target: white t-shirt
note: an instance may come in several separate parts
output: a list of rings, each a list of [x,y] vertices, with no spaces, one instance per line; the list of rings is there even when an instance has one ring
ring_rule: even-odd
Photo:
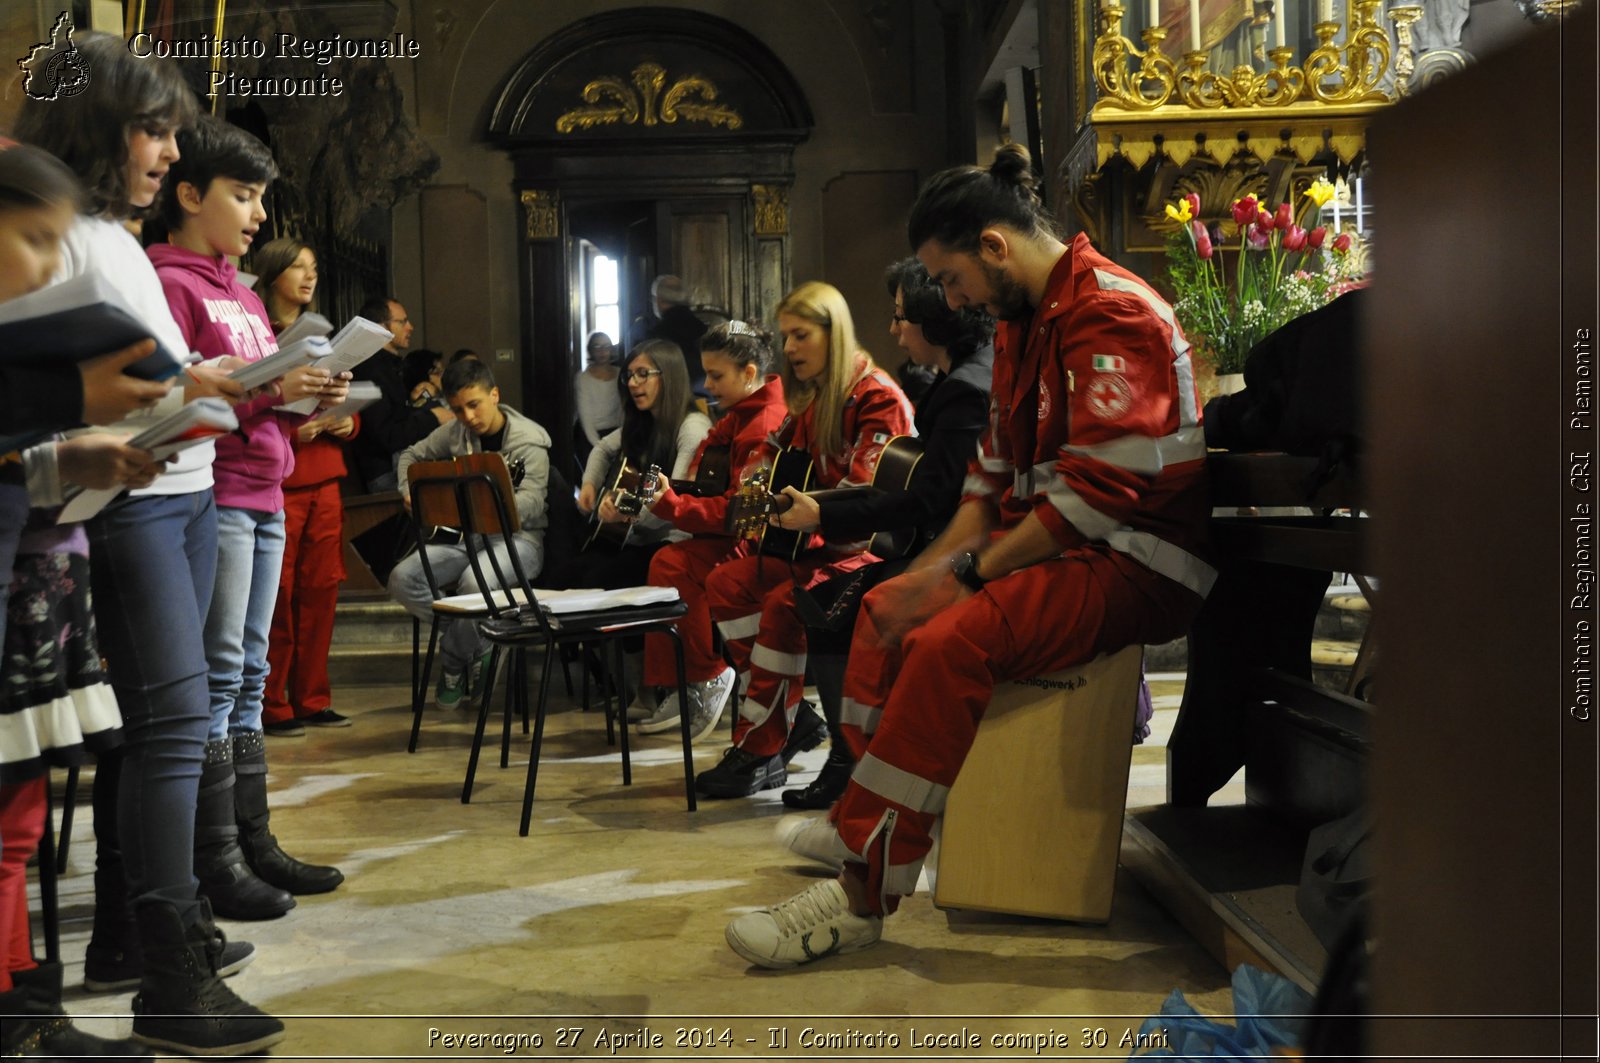
[[[139,242],[120,222],[99,217],[78,216],[63,242],[63,260],[53,282],[58,283],[93,270],[116,290],[165,347],[181,356],[189,352],[188,344],[172,316],[159,278]],[[139,495],[178,495],[204,490],[213,486],[212,465],[215,454],[214,442],[207,441],[180,452],[151,486],[132,493]],[[171,412],[183,404],[182,389],[177,385],[152,411],[131,415],[115,428],[137,431],[141,423]]]

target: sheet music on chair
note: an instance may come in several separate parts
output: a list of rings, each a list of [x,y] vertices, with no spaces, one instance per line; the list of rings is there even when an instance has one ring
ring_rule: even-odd
[[[538,601],[545,611],[557,615],[571,613],[597,611],[607,609],[672,603],[680,599],[677,590],[671,587],[640,586],[610,590],[592,589],[578,589],[538,592]]]

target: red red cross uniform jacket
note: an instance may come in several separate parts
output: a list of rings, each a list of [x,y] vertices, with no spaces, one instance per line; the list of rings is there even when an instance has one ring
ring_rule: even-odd
[[[743,553],[740,543],[728,537],[724,529],[728,507],[737,485],[732,483],[726,495],[704,498],[680,495],[665,487],[652,512],[697,537],[663,547],[652,559],[648,579],[650,585],[675,587],[689,609],[677,626],[684,647],[686,682],[705,682],[720,673],[725,666],[714,648],[705,588],[710,572],[719,564]],[[788,417],[781,378],[769,374],[764,385],[727,409],[704,439],[691,466],[691,476],[697,472],[708,447],[727,446],[734,475],[767,447],[769,438]],[[668,686],[676,683],[674,652],[669,637],[658,633],[646,635],[645,680],[649,685]]]
[[[756,754],[777,754],[785,741],[802,693],[807,649],[805,630],[794,609],[793,588],[807,587],[875,560],[862,543],[830,542],[814,536],[813,545],[822,545],[791,564],[750,555],[722,563],[712,572],[706,588],[712,619],[718,624],[728,656],[739,675],[744,696],[734,731],[734,743]],[[816,442],[815,403],[788,421],[774,434],[772,445],[807,449],[816,464],[814,479],[816,488],[870,484],[882,449],[893,437],[912,433],[912,410],[902,390],[884,371],[871,367],[862,355],[855,364],[857,379],[841,415],[845,449],[838,455],[821,452]]]
[[[1204,554],[1203,533],[1209,510],[1200,411],[1187,344],[1168,306],[1147,283],[1098,254],[1080,234],[1057,263],[1032,319],[1005,323],[997,336],[990,427],[968,474],[963,499],[993,505],[1005,530],[1034,512],[1062,547],[1061,555],[1010,573],[939,612],[896,643],[879,634],[898,581],[883,584],[866,597],[853,639],[842,714],[861,761],[833,816],[842,839],[864,861],[850,869],[865,876],[882,911],[913,890],[933,827],[998,681],[1044,675],[1134,643],[1160,642],[1183,634],[1216,577]]]

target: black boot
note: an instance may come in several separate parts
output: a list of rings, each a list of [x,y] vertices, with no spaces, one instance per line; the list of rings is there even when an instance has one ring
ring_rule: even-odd
[[[132,1001],[134,1037],[147,1044],[192,1055],[239,1055],[257,1052],[280,1041],[285,1033],[283,1023],[237,997],[219,978],[217,965],[225,947],[225,936],[215,927],[206,901],[201,898],[199,918],[193,926],[185,928],[177,907],[166,901],[142,901],[135,907],[145,965],[140,990]]]
[[[797,706],[795,721],[791,727],[780,754],[782,761],[786,764],[801,752],[808,751],[820,745],[827,733],[824,721],[808,700],[801,700]]]
[[[239,829],[235,821],[235,776],[232,739],[208,740],[200,782],[196,813],[194,870],[199,882],[199,894],[209,900],[217,916],[243,920],[259,920],[279,917],[296,905],[291,894],[260,879],[251,869],[240,846]]]
[[[817,689],[831,745],[829,755],[816,779],[803,788],[784,791],[781,797],[786,807],[812,810],[829,808],[842,794],[853,771],[854,761],[841,729],[842,695],[847,659],[844,654],[817,652],[811,656],[809,664]]]
[[[270,818],[266,780],[267,769],[264,738],[260,732],[249,732],[233,736],[233,764],[236,780],[235,805],[241,845],[250,866],[259,877],[274,886],[295,895],[319,894],[333,891],[344,879],[342,872],[331,866],[309,865],[286,855],[269,829]]]
[[[33,969],[11,972],[14,991],[0,996],[0,1015],[4,1015],[4,1033],[0,1040],[0,1054],[7,1058],[99,1059],[108,1058],[154,1058],[153,1054],[136,1041],[129,1039],[105,1039],[77,1029],[61,1007],[62,969],[59,963],[46,963]]]

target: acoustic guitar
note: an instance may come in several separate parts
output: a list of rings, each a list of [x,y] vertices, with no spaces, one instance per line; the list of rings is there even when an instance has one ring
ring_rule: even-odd
[[[654,464],[642,474],[624,458],[612,483],[601,493],[600,498],[612,497],[614,507],[628,519],[611,522],[601,521],[598,516],[599,508],[597,504],[594,518],[595,528],[583,547],[586,551],[602,541],[620,548],[627,544],[633,528],[633,520],[652,504],[661,479],[661,468]]]
[[[791,486],[802,492],[809,490],[814,474],[814,463],[808,451],[784,447],[770,465],[762,468],[742,481],[730,504],[727,517],[729,533],[757,544],[757,554],[795,560],[808,543],[813,533],[792,531],[771,526],[767,518],[788,508],[793,503],[781,492]]]

